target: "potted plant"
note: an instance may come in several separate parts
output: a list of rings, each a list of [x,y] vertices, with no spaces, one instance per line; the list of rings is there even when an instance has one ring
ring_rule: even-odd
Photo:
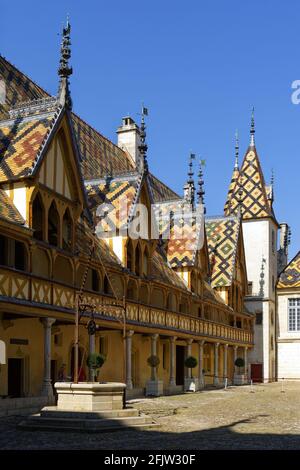
[[[245,362],[243,358],[239,357],[235,360],[234,364],[238,369],[238,375],[236,372],[234,375],[234,384],[237,385],[242,385],[246,383],[246,379],[245,374],[242,374],[241,371],[241,367],[242,369],[245,365]]]
[[[198,378],[194,378],[193,375],[192,371],[198,364],[198,363],[197,359],[193,356],[188,356],[185,360],[185,365],[189,370],[190,368],[190,376],[186,377],[185,378],[185,391],[190,391],[195,392],[199,387],[199,383]]]
[[[87,364],[88,368],[92,371],[93,381],[96,382],[97,380],[98,373],[100,369],[103,365],[106,359],[104,355],[99,353],[90,353],[87,358]]]
[[[147,362],[148,364],[151,368],[151,377],[149,381],[147,381],[146,386],[146,395],[149,396],[159,396],[163,394],[163,381],[159,380],[157,376],[157,369],[160,363],[160,361],[159,357],[155,355],[152,355],[148,357]]]

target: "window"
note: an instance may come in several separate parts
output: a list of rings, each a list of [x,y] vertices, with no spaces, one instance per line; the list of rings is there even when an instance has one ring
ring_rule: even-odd
[[[252,295],[253,291],[253,282],[248,282],[248,295]]]
[[[300,298],[295,298],[293,299],[289,299],[288,302],[288,327],[289,331],[300,331]]]
[[[2,265],[6,265],[7,263],[7,240],[5,236],[0,235],[0,264]]]

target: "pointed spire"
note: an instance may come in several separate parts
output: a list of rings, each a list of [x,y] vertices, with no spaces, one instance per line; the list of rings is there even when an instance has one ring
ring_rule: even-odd
[[[142,107],[140,131],[140,144],[138,148],[140,153],[139,165],[138,169],[140,173],[148,172],[147,152],[148,148],[147,144],[146,143],[146,133],[145,116],[148,116],[148,108],[145,108],[143,104]]]
[[[193,165],[193,161],[196,157],[194,153],[190,153],[188,167],[189,165],[188,174],[188,178],[186,183],[184,187],[184,197],[187,203],[193,205],[194,205],[195,191],[194,176]]]
[[[252,109],[251,120],[250,137],[250,147],[255,147],[255,129],[254,112],[254,106]]]
[[[272,167],[271,176],[270,186],[268,198],[272,203],[274,200],[274,170]]]
[[[235,137],[235,161],[234,170],[238,170],[239,172],[239,141],[238,130],[236,130]]]
[[[70,110],[72,109],[72,101],[70,93],[69,84],[69,76],[73,73],[73,69],[69,64],[69,60],[71,56],[71,42],[70,38],[71,26],[68,17],[67,22],[65,27],[63,27],[60,61],[58,72],[60,78],[59,82],[58,99],[60,104]]]
[[[200,204],[202,204],[204,208],[204,214],[206,211],[204,200],[205,191],[204,188],[203,171],[203,167],[205,164],[205,160],[200,160],[199,163],[198,182],[198,189],[197,193],[198,197],[197,203]]]

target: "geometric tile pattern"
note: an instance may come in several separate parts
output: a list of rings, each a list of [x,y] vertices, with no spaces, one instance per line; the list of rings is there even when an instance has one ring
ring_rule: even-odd
[[[166,257],[165,253],[158,249],[153,255],[151,259],[151,274],[155,280],[161,281],[186,290],[187,288],[184,282],[168,264],[168,261]]]
[[[165,201],[179,200],[181,199],[179,195],[172,190],[152,174],[150,173],[149,172],[148,179],[150,185],[153,197],[154,203],[157,203]]]
[[[78,144],[81,156],[81,166],[84,180],[100,179],[109,176],[118,176],[135,170],[133,162],[129,155],[86,123],[80,118],[74,114],[72,116],[74,129]]]
[[[35,116],[28,119],[21,118],[13,120],[0,123],[0,182],[6,181],[14,178],[27,176],[35,163],[35,159],[40,148],[45,139],[48,135],[48,132],[53,123],[53,113],[49,117],[39,118]]]
[[[139,187],[139,180],[137,176],[134,179],[128,180],[109,179],[105,182],[91,185],[86,185],[86,189],[88,193],[88,200],[90,209],[94,214],[100,204],[102,208],[102,213],[108,211],[104,218],[100,222],[101,229],[105,232],[110,232],[111,230],[124,228],[128,221],[128,217],[133,209],[132,204],[135,202],[137,191]]]
[[[8,117],[8,110],[17,103],[45,98],[49,96],[48,93],[43,90],[24,74],[17,69],[10,63],[7,60],[0,56],[0,79],[4,81],[6,86],[5,94],[6,98],[4,104],[0,104],[0,120],[7,119]]]
[[[228,205],[230,205],[230,203],[231,197],[237,182],[239,177],[239,170],[235,167],[233,171],[233,172],[231,180],[228,191],[227,199],[225,204],[224,209],[225,214],[227,213],[227,209],[229,211]]]
[[[292,260],[280,275],[279,280],[277,286],[278,288],[299,287],[300,287],[300,252],[298,252],[298,253]]]
[[[225,215],[229,215],[237,212],[239,205],[240,206],[243,219],[249,219],[273,216],[273,212],[268,200],[267,197],[264,179],[259,160],[255,147],[250,147],[245,156],[238,178],[233,188],[230,187],[227,200],[225,207]],[[242,188],[242,193],[240,194],[240,188]]]
[[[5,192],[4,190],[0,189],[0,218],[20,224],[25,224],[24,220],[16,208],[11,200]]]
[[[238,242],[240,223],[237,217],[232,216],[225,218],[206,219],[206,225],[205,223],[211,271],[211,283],[212,287],[230,286],[232,282],[236,259],[236,254]]]

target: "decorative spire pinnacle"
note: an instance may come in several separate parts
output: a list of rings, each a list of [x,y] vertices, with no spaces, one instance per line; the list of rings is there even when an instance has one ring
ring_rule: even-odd
[[[255,147],[255,137],[254,139],[255,133],[255,129],[254,112],[254,106],[252,109],[251,120],[250,137],[250,147]]]
[[[198,197],[198,201],[197,199],[198,204],[202,204],[204,208],[204,212],[205,214],[206,210],[204,202],[204,198],[205,192],[204,187],[203,172],[203,168],[205,165],[205,160],[200,160],[199,163],[198,182],[198,189],[197,193]]]
[[[190,153],[188,167],[189,165],[188,174],[188,179],[184,187],[184,197],[187,203],[193,205],[194,205],[195,190],[194,177],[193,179],[194,174],[193,167],[193,161],[196,157],[194,153]]]
[[[71,42],[70,38],[71,26],[68,17],[67,22],[65,27],[63,27],[61,47],[60,63],[59,64],[58,74],[60,78],[59,82],[58,99],[60,104],[70,110],[72,109],[72,101],[70,93],[69,84],[69,76],[73,73],[73,69],[69,64],[69,60],[71,56]]]
[[[271,174],[270,189],[268,198],[272,203],[274,200],[274,169],[272,168]]]
[[[235,161],[234,170],[239,170],[239,141],[238,130],[236,130],[235,137]]]
[[[139,169],[140,173],[148,172],[147,153],[148,147],[146,143],[146,133],[145,116],[148,116],[148,108],[145,108],[143,104],[142,107],[140,133],[140,144],[138,148],[140,153],[139,165]]]

